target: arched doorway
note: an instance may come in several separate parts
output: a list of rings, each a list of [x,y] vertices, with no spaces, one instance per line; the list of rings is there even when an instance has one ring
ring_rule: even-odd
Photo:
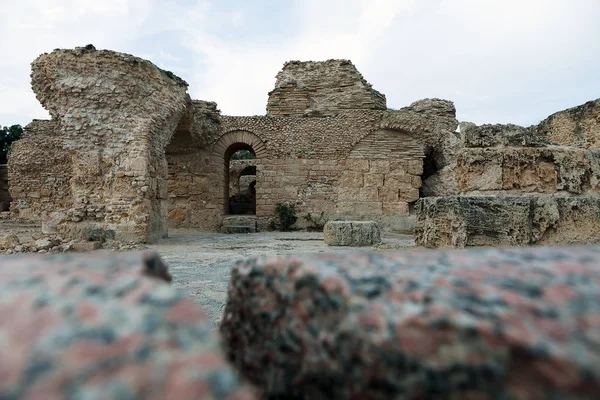
[[[228,169],[225,175],[229,178],[229,182],[224,182],[228,192],[224,194],[227,201],[227,205],[225,211],[226,215],[256,215],[256,193],[255,189],[256,181],[256,167],[255,162],[256,156],[253,150],[248,150],[244,149],[235,151],[230,157],[227,167]],[[226,153],[226,161],[228,155]]]

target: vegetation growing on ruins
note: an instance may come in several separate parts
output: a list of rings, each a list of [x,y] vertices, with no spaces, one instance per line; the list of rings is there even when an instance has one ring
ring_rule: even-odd
[[[9,152],[10,144],[15,141],[21,138],[23,131],[22,126],[17,124],[9,127],[2,127],[0,130],[0,164],[6,164]]]
[[[295,205],[286,203],[279,203],[276,208],[276,213],[278,214],[282,231],[289,231],[292,226],[296,223],[297,219]]]

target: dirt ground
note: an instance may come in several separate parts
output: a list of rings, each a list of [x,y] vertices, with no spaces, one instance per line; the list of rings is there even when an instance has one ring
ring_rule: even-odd
[[[382,243],[375,247],[330,247],[323,242],[323,233],[295,232],[263,232],[247,234],[225,234],[199,231],[190,229],[170,229],[169,237],[146,247],[157,252],[167,264],[174,278],[173,286],[189,296],[206,311],[216,327],[221,317],[221,311],[225,304],[231,268],[237,260],[262,255],[278,255],[323,252],[351,252],[414,248],[413,236],[387,233],[382,233]],[[15,233],[23,243],[30,240],[32,235],[41,233],[41,226],[34,224],[27,224],[0,219],[0,235]]]

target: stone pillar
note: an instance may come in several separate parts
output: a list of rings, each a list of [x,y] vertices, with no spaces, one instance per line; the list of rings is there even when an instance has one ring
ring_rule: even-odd
[[[166,191],[167,167],[165,149],[185,110],[191,103],[186,91],[187,83],[167,71],[163,71],[147,61],[130,55],[103,50],[98,52],[93,46],[71,50],[58,50],[42,55],[32,63],[32,87],[41,103],[60,124],[65,150],[72,154],[73,174],[70,181],[74,205],[67,212],[67,221],[60,228],[61,233],[69,237],[85,239],[91,235],[99,235],[124,241],[151,242],[167,235],[167,195]]]

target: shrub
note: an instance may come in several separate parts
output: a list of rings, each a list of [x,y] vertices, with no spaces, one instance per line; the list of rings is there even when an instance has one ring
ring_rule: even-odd
[[[292,226],[296,223],[297,219],[295,205],[291,204],[283,203],[279,203],[276,208],[276,211],[279,217],[282,232],[283,231],[289,231]]]

